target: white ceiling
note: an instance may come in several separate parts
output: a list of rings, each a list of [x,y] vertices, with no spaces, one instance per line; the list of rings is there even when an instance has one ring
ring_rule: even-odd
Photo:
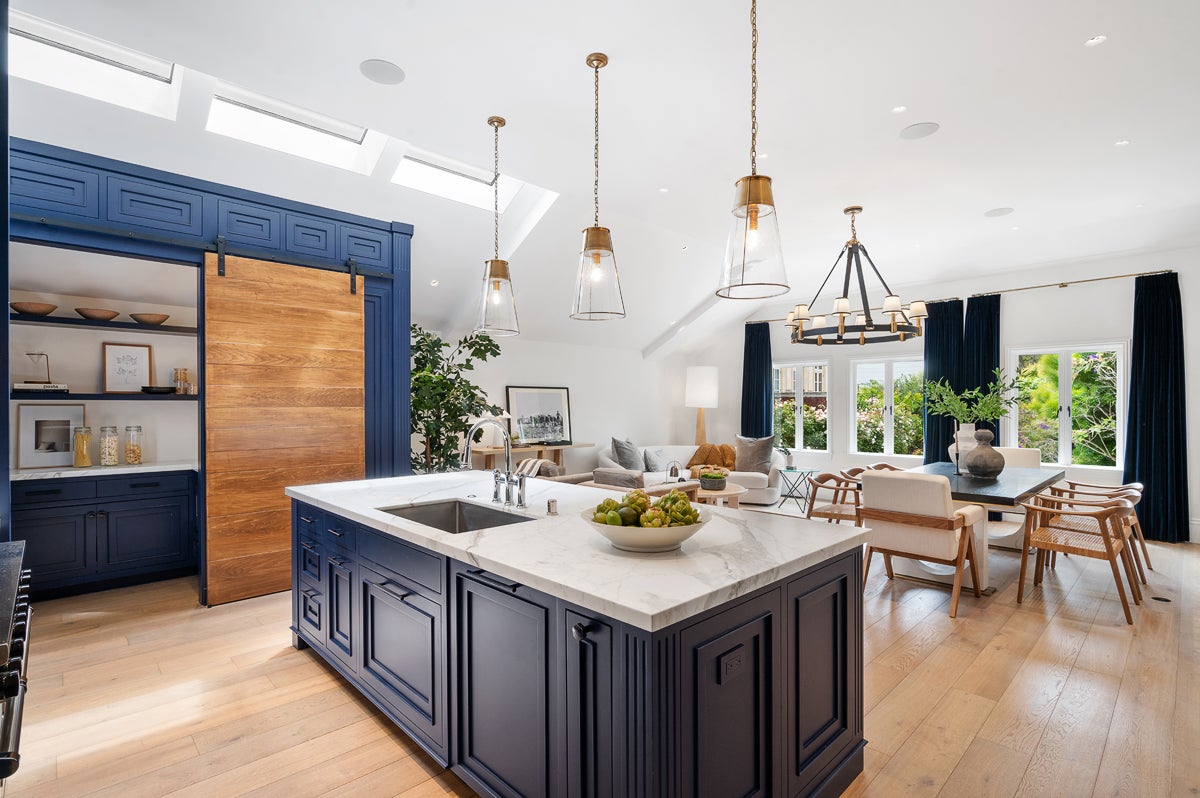
[[[502,169],[562,195],[511,258],[523,334],[534,339],[645,349],[655,341],[683,347],[735,321],[810,299],[848,234],[842,206],[865,205],[858,231],[893,288],[1125,251],[1155,250],[1200,244],[1200,47],[1200,4],[1190,0],[1020,0],[1008,3],[872,0],[844,4],[759,0],[761,171],[774,178],[792,295],[766,304],[709,300],[718,280],[734,180],[748,171],[748,3],[709,0],[469,2],[267,0],[164,3],[159,0],[16,0],[19,9],[200,71],[187,77],[180,119],[171,123],[14,79],[11,130],[18,135],[376,217],[414,223],[413,251],[413,319],[455,334],[471,324],[483,259],[490,257],[490,214],[389,184],[398,154],[386,152],[374,175],[365,178],[203,132],[211,76],[383,132],[453,158],[487,167],[490,157],[489,114],[503,114]],[[581,229],[591,221],[591,75],[583,56],[598,49],[612,60],[602,72],[601,223],[611,226],[629,315],[623,322],[587,323],[568,320]],[[365,58],[392,59],[408,73],[398,87],[371,84],[357,70]],[[899,129],[926,120],[942,126],[930,139],[901,140]],[[984,210],[1014,206],[1011,216],[985,219]],[[672,322],[686,319],[689,332],[673,338]],[[1096,33],[1109,36],[1101,47],[1082,46]]]

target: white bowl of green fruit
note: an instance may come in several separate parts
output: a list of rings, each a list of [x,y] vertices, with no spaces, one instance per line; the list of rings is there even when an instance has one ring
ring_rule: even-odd
[[[645,553],[673,551],[693,535],[711,519],[711,511],[693,505],[682,492],[674,491],[654,500],[640,489],[624,494],[621,500],[606,499],[597,506],[582,513],[582,517],[617,548],[626,551]]]

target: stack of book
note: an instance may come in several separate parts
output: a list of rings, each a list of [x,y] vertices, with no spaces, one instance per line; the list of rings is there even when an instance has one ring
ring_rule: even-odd
[[[68,384],[50,383],[18,382],[13,384],[13,392],[66,393],[70,392]]]

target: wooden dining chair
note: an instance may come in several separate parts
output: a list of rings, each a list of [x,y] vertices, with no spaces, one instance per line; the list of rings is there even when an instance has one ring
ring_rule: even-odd
[[[839,471],[840,476],[849,480],[853,480],[857,482],[861,474],[866,471],[869,467],[859,466],[849,468]]]
[[[1134,506],[1124,498],[1105,499],[1090,505],[1067,498],[1040,494],[1021,504],[1027,510],[1017,600],[1023,602],[1029,548],[1037,549],[1034,571],[1034,587],[1042,582],[1047,554],[1056,552],[1108,560],[1128,625],[1134,623],[1117,561],[1123,567],[1135,604],[1140,604],[1142,595],[1136,580],[1127,538],[1121,527]]]
[[[1139,502],[1145,486],[1139,482],[1128,483],[1115,486],[1106,486],[1069,480],[1065,480],[1050,488],[1051,495],[1083,498],[1096,497],[1110,498],[1131,491],[1137,492]],[[1136,510],[1137,502],[1133,502],[1134,508],[1127,521],[1131,531],[1136,540],[1146,567],[1150,570],[1154,570],[1150,558],[1146,542]]]
[[[861,488],[856,481],[831,473],[823,473],[808,477],[809,487],[809,498],[805,518],[825,519],[830,523],[840,523],[845,520],[853,524],[858,524],[858,511],[861,506]]]
[[[974,540],[975,525],[984,522],[985,512],[979,505],[954,506],[949,481],[945,476],[898,471],[867,470],[862,475],[863,505],[859,513],[862,523],[870,529],[864,556],[864,587],[874,553],[882,553],[888,578],[894,578],[890,557],[897,556],[955,566],[950,604],[950,618],[956,616],[965,568],[969,565],[975,597],[981,596]]]
[[[904,469],[886,462],[880,462],[874,463],[867,466],[867,470],[884,471],[903,471]]]

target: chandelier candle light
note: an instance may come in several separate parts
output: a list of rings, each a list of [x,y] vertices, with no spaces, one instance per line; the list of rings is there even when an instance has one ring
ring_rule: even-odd
[[[508,262],[499,258],[499,226],[498,189],[500,176],[498,143],[499,129],[506,124],[506,119],[493,115],[486,122],[493,128],[494,150],[493,193],[494,205],[494,258],[485,262],[485,267],[479,313],[475,332],[487,334],[494,337],[516,336],[520,333]]]
[[[751,141],[750,150],[751,174],[736,181],[732,223],[726,249],[721,282],[716,292],[717,297],[737,299],[761,299],[780,295],[789,291],[783,259],[771,178],[757,173],[757,54],[758,36],[756,0],[751,1],[751,95],[750,118]]]
[[[594,215],[593,226],[584,229],[576,288],[570,318],[578,320],[598,321],[625,318],[625,312],[610,230],[599,225],[599,69],[608,64],[608,57],[602,53],[590,53],[585,60],[594,73]]]
[[[849,337],[860,345],[904,340],[922,335],[922,320],[929,315],[924,301],[914,301],[905,309],[899,296],[893,293],[857,237],[854,217],[863,210],[861,206],[850,206],[843,210],[851,218],[851,238],[847,241],[811,303],[797,305],[788,314],[785,324],[792,329],[791,342],[821,346],[831,336],[836,344],[843,344]],[[842,294],[834,300],[831,315],[812,315],[811,309],[844,257],[845,269]],[[866,259],[872,271],[886,293],[879,313],[890,318],[878,326],[870,308],[861,262],[862,256]],[[855,309],[850,298],[852,274],[855,278],[861,304]],[[854,317],[850,324],[846,318],[850,316]]]

